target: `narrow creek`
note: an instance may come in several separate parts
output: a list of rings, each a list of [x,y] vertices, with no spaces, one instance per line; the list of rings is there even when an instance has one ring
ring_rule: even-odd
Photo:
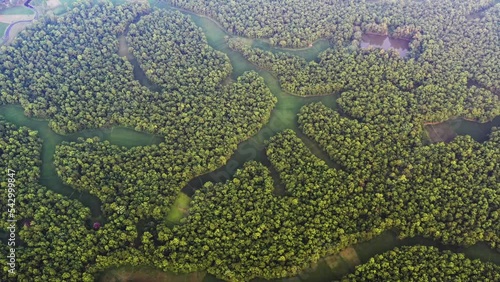
[[[226,54],[229,58],[233,67],[231,77],[233,81],[247,71],[257,71],[264,79],[266,84],[278,100],[268,123],[255,135],[249,139],[239,144],[237,151],[233,154],[224,166],[214,171],[192,179],[181,191],[190,195],[208,181],[217,182],[223,182],[232,177],[237,169],[242,167],[245,162],[255,160],[264,163],[271,171],[278,190],[284,191],[276,172],[270,164],[265,154],[265,141],[276,134],[286,129],[293,130],[314,155],[325,161],[330,167],[339,168],[316,143],[306,136],[298,129],[297,114],[301,107],[312,102],[321,102],[330,108],[336,108],[336,96],[302,97],[289,95],[282,90],[276,78],[269,72],[259,69],[244,58],[241,54],[230,49],[224,38],[227,34],[211,19],[190,13],[183,12],[191,18],[204,32],[208,42],[211,47]],[[101,204],[98,198],[85,192],[80,192],[64,184],[55,171],[53,160],[56,146],[64,141],[74,142],[80,137],[86,138],[97,136],[102,140],[108,140],[113,144],[129,147],[158,144],[164,140],[160,137],[138,132],[128,128],[116,127],[108,129],[94,129],[63,136],[55,133],[48,127],[48,121],[32,119],[25,116],[22,108],[17,105],[0,106],[0,114],[8,121],[18,126],[26,126],[39,132],[39,136],[43,140],[42,155],[41,184],[61,194],[80,201],[91,209],[93,219],[103,220],[100,208]],[[402,245],[431,244],[446,249],[465,252],[469,258],[478,258],[500,264],[500,253],[494,251],[484,244],[480,244],[467,248],[444,246],[430,240],[419,238],[400,240],[391,232],[386,232],[372,240],[353,246],[361,262],[365,262],[374,255]],[[296,281],[329,281],[344,274],[352,271],[353,265],[341,266],[332,270],[322,258],[316,269],[307,270],[302,274],[292,279]],[[329,47],[324,41],[317,41],[312,48],[289,52],[302,57],[309,61],[316,59],[319,53]],[[159,91],[147,78],[134,57],[126,56],[134,67],[134,76],[144,85],[154,91]],[[255,41],[254,44],[262,48],[273,49],[264,42]],[[215,277],[207,275],[203,281],[219,281]],[[274,51],[289,51],[276,48]],[[167,5],[166,9],[175,9]],[[282,278],[274,281],[284,281]],[[259,278],[255,281],[264,281]]]
[[[284,190],[275,171],[270,164],[265,153],[265,143],[269,138],[286,129],[291,129],[298,135],[311,152],[324,161],[331,167],[340,167],[332,161],[324,151],[320,149],[318,144],[304,135],[298,127],[297,114],[302,106],[315,102],[321,102],[328,107],[336,108],[336,96],[332,95],[312,97],[299,97],[288,94],[283,91],[276,77],[266,70],[260,69],[244,58],[242,54],[231,49],[226,42],[225,38],[228,34],[215,22],[207,17],[201,16],[185,11],[180,11],[192,18],[194,23],[202,29],[210,46],[215,49],[224,53],[228,56],[233,67],[231,77],[234,81],[246,71],[254,71],[264,78],[266,84],[278,101],[272,112],[269,122],[261,128],[256,135],[239,144],[237,151],[232,155],[225,165],[214,171],[192,179],[182,190],[186,194],[191,195],[205,183],[209,181],[214,182],[222,182],[231,178],[236,170],[242,167],[245,162],[252,160],[260,162],[267,166],[270,170],[277,187],[278,193]],[[314,60],[324,50],[328,47],[324,41],[317,41],[318,46],[308,49],[300,50],[300,55],[308,60]],[[167,5],[164,9],[176,9]],[[275,49],[279,51],[285,50]]]
[[[23,108],[19,105],[8,105],[0,107],[0,114],[7,121],[19,127],[24,126],[34,130],[38,131],[38,135],[42,140],[42,149],[41,158],[42,162],[41,171],[41,175],[39,183],[56,192],[72,199],[77,199],[90,209],[93,220],[104,221],[101,209],[101,202],[97,197],[86,192],[76,190],[65,184],[57,174],[54,163],[54,157],[56,146],[60,144],[64,141],[69,142],[76,142],[80,138],[87,138],[98,137],[102,140],[107,140],[113,144],[126,147],[143,146],[154,144],[158,144],[163,141],[163,138],[139,132],[129,128],[120,127],[116,127],[104,129],[90,129],[67,135],[61,135],[57,134],[50,128],[48,120],[39,120],[25,116]]]
[[[272,113],[270,121],[253,137],[239,145],[237,150],[229,160],[226,165],[213,172],[192,179],[182,191],[190,196],[207,181],[220,182],[231,178],[235,171],[242,166],[245,161],[256,160],[266,165],[271,170],[272,174],[276,174],[264,153],[265,140],[279,132],[288,129],[293,129],[314,155],[327,162],[330,167],[339,168],[316,143],[307,137],[298,129],[297,114],[300,108],[306,104],[314,102],[320,102],[332,108],[336,108],[336,96],[306,97],[301,97],[289,95],[282,90],[276,78],[270,73],[257,67],[246,60],[241,54],[230,49],[223,38],[227,35],[216,22],[207,17],[194,14],[190,12],[181,11],[189,16],[204,32],[209,45],[213,48],[226,54],[230,59],[233,68],[232,79],[235,79],[246,71],[252,70],[258,72],[264,79],[271,92],[278,98],[278,102]],[[412,245],[422,245],[435,246],[443,250],[451,250],[457,252],[462,252],[471,259],[479,259],[500,264],[500,254],[492,249],[488,245],[481,243],[469,247],[451,246],[444,245],[429,239],[419,237],[400,240],[394,232],[387,231],[368,241],[353,246],[354,252],[359,259],[359,263],[364,263],[374,256],[399,246]],[[322,258],[314,269],[309,269],[295,277],[283,279],[276,279],[271,281],[332,281],[332,279],[339,279],[344,275],[353,271],[356,265],[343,262],[334,267],[330,267],[326,262],[328,258]],[[328,48],[323,41],[319,41],[313,48],[302,50],[294,54],[304,58],[308,61],[316,60],[319,53]],[[269,50],[273,52],[287,52],[289,51],[272,47],[262,41],[254,40],[253,46]],[[487,132],[483,131],[479,134],[474,132],[474,123],[461,128],[466,132],[470,131],[476,138],[485,138],[491,129]],[[208,274],[203,281],[222,281],[213,276]],[[278,176],[273,175],[273,179],[278,186],[282,186]],[[404,48],[399,48],[398,52],[404,52]],[[254,279],[254,281],[268,281],[261,279]],[[166,9],[176,9],[167,6]]]

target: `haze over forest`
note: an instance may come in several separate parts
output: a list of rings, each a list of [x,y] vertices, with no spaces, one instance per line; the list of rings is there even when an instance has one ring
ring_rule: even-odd
[[[0,281],[425,281],[429,280],[500,281],[500,2],[491,0],[367,1],[266,0],[74,1],[38,0],[0,5],[0,33],[4,34],[0,52],[0,185],[2,189],[0,232]]]

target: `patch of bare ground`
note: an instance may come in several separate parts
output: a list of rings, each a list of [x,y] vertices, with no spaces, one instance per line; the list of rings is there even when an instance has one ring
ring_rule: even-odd
[[[324,259],[327,264],[330,268],[331,269],[335,269],[339,267],[344,262],[339,254],[335,254],[335,255],[326,256]]]
[[[46,4],[48,9],[53,9],[60,6],[62,4],[60,0],[46,0]]]
[[[438,123],[434,124],[429,124],[425,125],[425,129],[427,132],[429,138],[432,143],[443,142],[451,142],[457,135],[455,131],[453,129],[450,124],[446,123]]]
[[[336,269],[343,268],[343,264],[347,264],[349,268],[353,268],[358,265],[362,263],[361,262],[356,251],[353,247],[348,247],[337,254],[328,256],[325,257],[324,260],[327,264],[332,270]]]
[[[361,264],[361,262],[356,251],[353,247],[349,247],[341,251],[339,255],[347,262],[351,265],[354,266]]]

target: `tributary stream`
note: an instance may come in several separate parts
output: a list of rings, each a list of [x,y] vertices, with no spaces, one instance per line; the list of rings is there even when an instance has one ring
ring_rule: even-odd
[[[236,170],[242,167],[245,162],[255,160],[263,163],[270,168],[278,188],[282,190],[279,179],[269,163],[265,154],[265,141],[274,135],[286,129],[292,129],[307,146],[313,154],[327,162],[330,167],[338,168],[337,164],[333,162],[317,144],[308,138],[299,130],[297,120],[297,113],[302,106],[315,102],[321,102],[330,108],[336,108],[336,99],[334,95],[314,97],[301,97],[290,95],[282,90],[276,77],[266,71],[259,69],[248,61],[239,53],[230,49],[224,38],[227,34],[216,22],[206,17],[191,13],[183,12],[188,15],[204,32],[210,46],[226,54],[230,59],[233,69],[231,79],[235,80],[245,72],[253,70],[259,73],[264,79],[271,92],[277,97],[278,101],[269,121],[258,133],[249,139],[239,144],[237,151],[231,156],[226,165],[213,172],[202,175],[191,180],[182,190],[186,194],[190,195],[207,181],[220,182],[231,178]],[[25,126],[38,131],[39,137],[43,140],[42,155],[41,183],[56,192],[78,200],[91,209],[93,218],[101,220],[100,201],[94,196],[87,193],[80,192],[64,184],[56,173],[53,161],[55,147],[63,141],[76,141],[80,137],[87,138],[97,136],[102,140],[108,140],[113,144],[129,147],[157,144],[164,140],[160,137],[138,132],[127,128],[117,127],[106,129],[95,129],[82,131],[78,133],[63,136],[57,134],[50,129],[47,121],[33,119],[25,116],[22,108],[18,105],[0,106],[0,114],[8,121],[18,126]],[[369,241],[353,246],[360,261],[365,262],[373,255],[387,251],[397,246],[422,244],[438,246],[442,249],[450,249],[463,252],[469,257],[500,264],[500,253],[493,251],[484,244],[480,244],[467,248],[444,246],[426,239],[418,238],[398,240],[393,232],[384,232],[383,234]],[[353,266],[347,263],[332,270],[322,259],[314,270],[307,270],[301,275],[286,281],[330,281],[352,271]],[[263,41],[255,41],[254,46],[276,52],[280,51],[293,53],[304,58],[309,61],[316,59],[320,52],[329,47],[326,41],[320,40],[313,44],[311,48],[294,51],[290,51],[271,47]],[[146,80],[144,73],[135,59],[127,55],[134,67],[134,73],[144,86],[151,83]],[[204,281],[218,281],[215,277],[207,275]],[[475,127],[472,123],[469,130],[473,131]],[[170,7],[162,7],[168,9],[174,9]]]

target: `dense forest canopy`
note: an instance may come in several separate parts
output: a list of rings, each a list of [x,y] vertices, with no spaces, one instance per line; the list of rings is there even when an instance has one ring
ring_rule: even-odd
[[[352,36],[359,39],[361,31],[385,34],[391,33],[399,37],[407,38],[419,33],[435,34],[439,36],[443,35],[446,28],[452,28],[455,21],[464,22],[466,16],[486,8],[492,7],[496,2],[492,0],[468,1],[447,0],[443,1],[377,1],[355,0],[343,1],[321,0],[282,0],[278,1],[260,0],[211,1],[207,0],[172,0],[171,4],[215,18],[231,34],[253,38],[268,38],[271,44],[284,47],[306,47],[313,42],[321,38],[330,38],[337,43],[343,44],[349,42]]]
[[[81,281],[86,276],[85,271],[87,265],[94,263],[99,250],[95,233],[86,227],[85,221],[90,215],[90,211],[77,200],[72,200],[55,193],[46,187],[36,184],[40,175],[39,168],[41,163],[40,156],[42,145],[36,131],[32,131],[26,128],[17,128],[1,119],[0,124],[0,142],[2,153],[0,164],[3,174],[9,169],[15,170],[15,206],[18,231],[15,250],[18,276],[8,280],[6,255],[1,256],[2,271],[0,277],[2,281],[28,281],[34,278],[46,281],[54,281],[61,278],[67,280],[74,277]],[[7,197],[1,197],[0,201],[2,208],[0,230],[7,230],[8,223],[7,202]],[[2,254],[8,254],[11,247],[1,243]],[[7,189],[7,181],[2,174],[1,190]],[[121,232],[109,233],[116,235]]]
[[[484,263],[478,260],[472,260],[468,259],[462,254],[457,254],[447,251],[442,252],[433,247],[417,246],[412,247],[407,247],[397,248],[391,251],[378,255],[365,264],[356,267],[355,273],[345,277],[342,281],[414,281],[445,281],[452,277],[457,281],[496,281],[500,279],[500,268],[496,265],[489,263]]]
[[[18,276],[8,276],[5,257],[0,257],[2,281],[94,281],[100,272],[112,267],[145,265],[176,273],[205,271],[227,281],[247,281],[258,277],[270,279],[294,276],[324,257],[393,229],[402,238],[420,236],[433,239],[437,243],[469,246],[481,242],[498,251],[500,244],[500,128],[493,128],[487,141],[480,143],[465,135],[446,143],[430,144],[423,136],[423,124],[459,117],[485,122],[500,114],[500,5],[492,1],[235,1],[173,0],[172,5],[214,18],[228,33],[226,44],[260,69],[245,72],[236,79],[229,79],[236,63],[234,52],[219,52],[209,45],[203,30],[179,10],[153,8],[143,3],[115,5],[107,1],[81,1],[63,16],[45,16],[10,45],[0,47],[0,105],[20,104],[29,117],[48,119],[53,130],[62,135],[91,128],[124,126],[164,137],[161,144],[128,148],[117,146],[96,137],[58,144],[54,157],[55,170],[64,183],[96,196],[102,203],[103,221],[96,227],[88,209],[77,200],[66,198],[37,183],[40,178],[42,141],[34,129],[18,127],[0,118],[0,168],[16,170],[18,222]],[[348,282],[390,278],[456,277],[498,280],[498,267],[428,247],[414,246],[394,250],[374,257],[345,278]],[[298,111],[290,129],[271,135],[265,146],[265,161],[248,161],[225,182],[207,182],[193,194],[186,215],[174,225],[167,219],[182,188],[192,179],[223,166],[242,142],[258,132],[270,119],[275,106],[287,107],[299,97],[272,95],[279,90],[298,96],[332,95],[339,109],[309,102]],[[273,45],[284,47],[304,47],[321,38],[329,39],[332,46],[312,61],[284,52],[271,52],[252,46],[252,38],[266,39]],[[362,33],[377,33],[410,40],[410,56],[403,58],[393,51],[359,48]],[[326,163],[307,148],[306,143],[316,144],[335,166]],[[155,87],[143,86],[134,74],[134,67],[141,69]],[[117,53],[120,43],[128,46],[129,56],[120,57]],[[0,230],[6,230],[8,213],[3,208]],[[269,87],[271,78],[280,83],[282,90]],[[0,177],[2,190],[9,183],[3,173]],[[0,202],[4,208],[8,200],[2,196]],[[415,269],[411,274],[397,269]]]
[[[444,121],[453,117],[462,116],[474,120],[487,121],[500,114],[499,70],[500,46],[500,25],[498,21],[500,11],[497,7],[489,9],[486,16],[480,20],[472,20],[459,26],[438,41],[425,38],[421,40],[421,48],[414,50],[415,58],[400,58],[394,51],[372,50],[361,50],[358,45],[330,49],[322,53],[316,61],[308,62],[301,58],[285,53],[274,53],[249,46],[246,41],[236,38],[229,39],[229,43],[232,48],[243,53],[248,60],[276,74],[283,89],[292,94],[302,96],[340,94],[339,103],[343,111],[357,118],[362,118],[368,121],[387,122],[387,116],[400,116],[411,121],[428,122]],[[392,107],[379,107],[380,100]]]

